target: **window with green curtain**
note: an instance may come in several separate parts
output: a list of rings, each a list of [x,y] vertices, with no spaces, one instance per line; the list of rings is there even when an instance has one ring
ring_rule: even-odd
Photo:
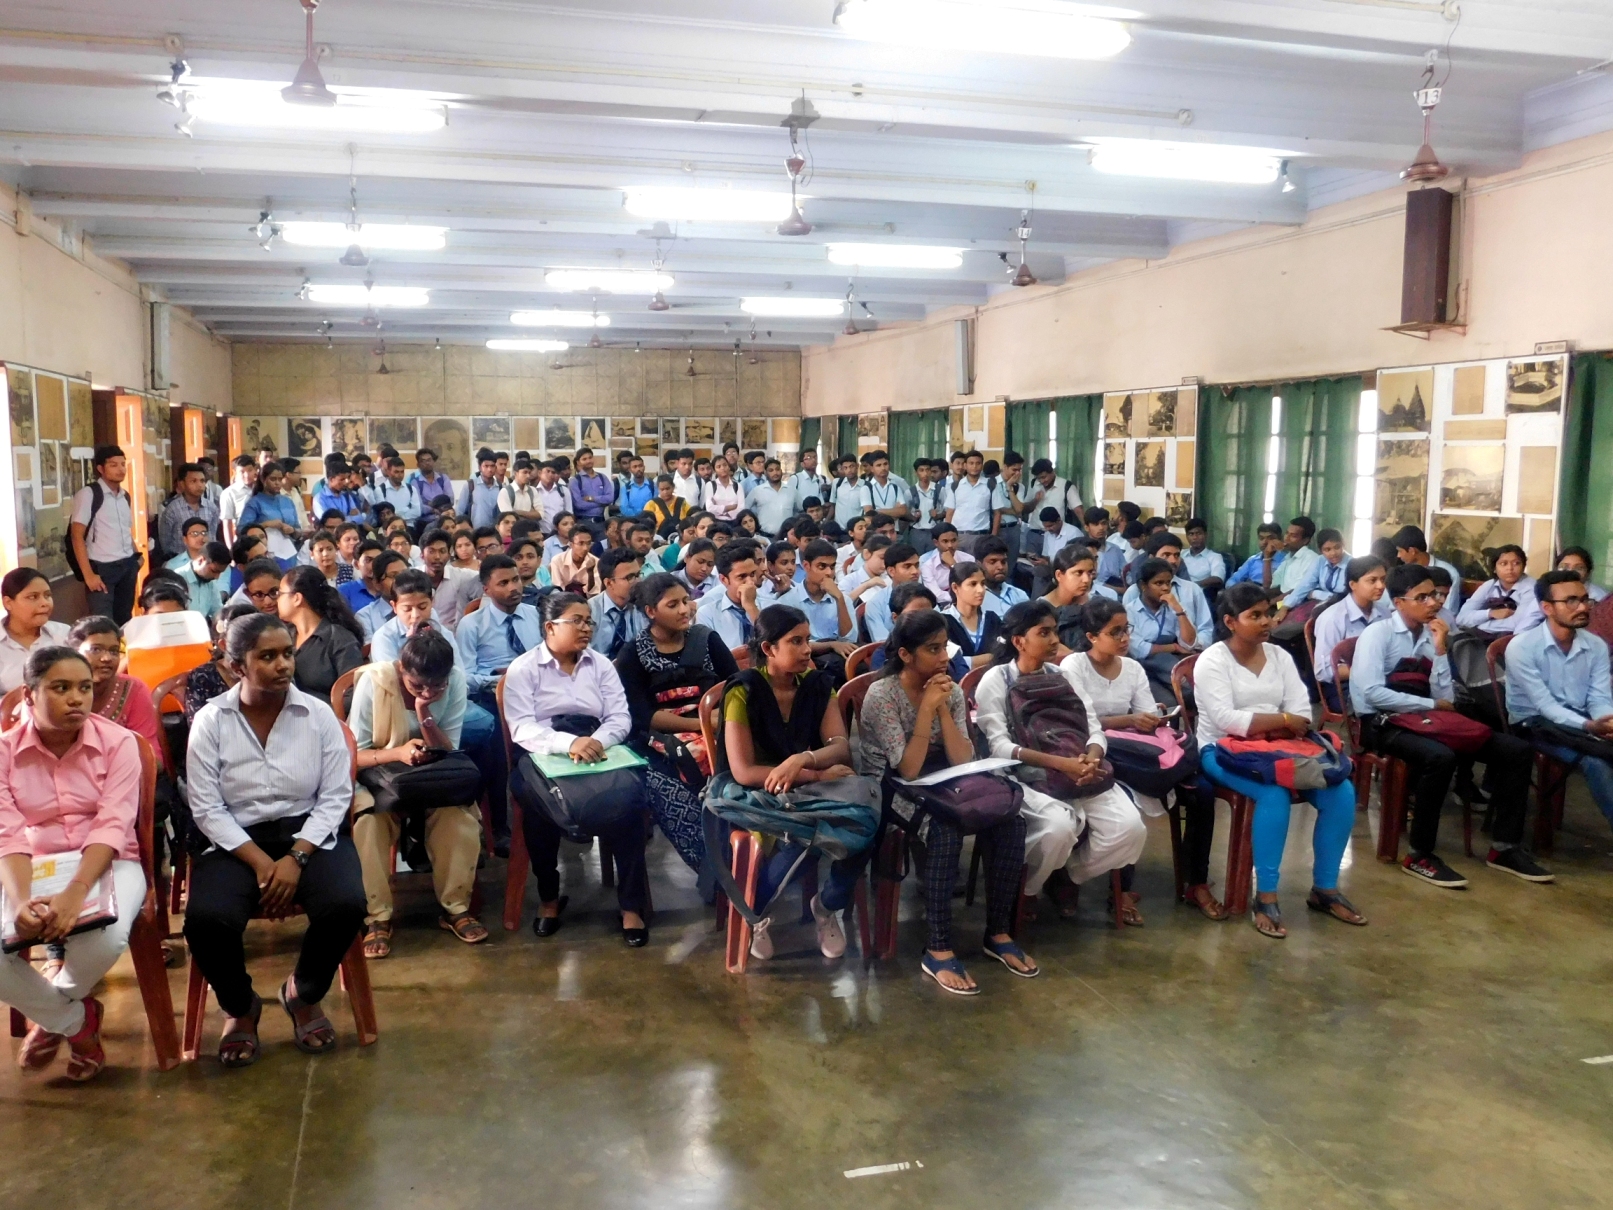
[[[1270,402],[1273,392],[1271,387],[1207,388],[1201,390],[1202,403],[1199,415],[1195,512],[1209,522],[1209,546],[1239,562],[1255,548],[1255,531],[1261,521],[1270,430]]]
[[[1280,525],[1297,515],[1307,515],[1321,528],[1338,528],[1348,539],[1353,523],[1356,432],[1362,380],[1359,376],[1286,383],[1272,389],[1283,398],[1280,458],[1274,517]]]
[[[1594,565],[1593,580],[1604,587],[1613,582],[1613,475],[1594,473],[1595,466],[1607,467],[1613,459],[1613,353],[1579,354],[1572,359],[1559,480],[1558,513],[1558,546],[1580,545],[1590,551]]]
[[[858,456],[858,419],[855,415],[839,417],[837,438],[836,457],[849,455]],[[821,473],[829,473],[826,469],[820,468]]]
[[[1098,441],[1102,430],[1102,394],[1089,394],[1081,396],[1066,396],[1053,401],[1058,433],[1058,457],[1055,461],[1055,471],[1074,485],[1084,505],[1090,506],[1099,496],[1094,476]]]
[[[942,408],[919,411],[894,411],[889,414],[888,434],[892,473],[911,483],[913,479],[912,463],[919,458],[945,459],[948,453],[947,444],[949,437],[949,409]]]
[[[1049,455],[1049,417],[1053,409],[1052,400],[1011,402],[1005,410],[1005,451],[1012,450],[1022,455],[1028,466]]]
[[[816,450],[820,442],[822,427],[822,419],[817,417],[803,418],[801,423],[800,444],[801,451]]]

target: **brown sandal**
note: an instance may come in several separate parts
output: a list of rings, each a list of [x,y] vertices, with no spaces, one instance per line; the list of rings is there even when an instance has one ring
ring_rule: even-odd
[[[468,912],[455,916],[449,916],[445,914],[439,916],[439,927],[452,932],[458,939],[467,944],[479,944],[488,940],[490,934],[477,918]]]
[[[389,956],[391,951],[392,926],[390,921],[374,921],[367,926],[363,939],[363,952],[366,959],[373,960],[383,959]]]
[[[1186,900],[1194,906],[1207,918],[1214,921],[1224,921],[1229,917],[1229,913],[1224,905],[1215,898],[1209,884],[1194,884],[1186,888]]]
[[[337,1044],[337,1037],[333,1025],[322,1012],[304,1024],[299,1022],[296,1014],[298,1010],[317,1007],[300,1000],[295,994],[295,975],[291,975],[281,987],[278,998],[281,1006],[293,1024],[294,1045],[305,1054],[320,1055],[332,1050]]]

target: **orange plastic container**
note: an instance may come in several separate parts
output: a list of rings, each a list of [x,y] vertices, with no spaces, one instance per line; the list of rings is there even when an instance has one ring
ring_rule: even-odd
[[[146,615],[131,619],[124,628],[127,673],[153,689],[164,680],[199,667],[213,658],[213,649],[206,618],[198,612],[186,612]]]

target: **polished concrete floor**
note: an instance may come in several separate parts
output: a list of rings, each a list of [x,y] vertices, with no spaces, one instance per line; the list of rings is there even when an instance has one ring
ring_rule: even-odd
[[[1169,842],[1157,825],[1140,876],[1147,927],[1114,933],[1096,888],[1077,923],[1042,918],[1027,940],[1045,974],[1027,983],[980,959],[971,963],[985,994],[968,1001],[945,997],[917,973],[922,924],[906,887],[902,957],[866,971],[856,955],[828,964],[812,949],[810,927],[784,933],[776,961],[731,978],[687,875],[658,841],[655,930],[647,952],[622,947],[590,857],[570,857],[571,923],[545,943],[523,929],[472,951],[434,927],[422,895],[391,959],[374,965],[381,1039],[358,1049],[344,999],[329,1002],[344,1043],[338,1054],[312,1061],[292,1049],[283,1017],[265,1016],[265,1057],[248,1071],[225,1072],[210,1058],[157,1075],[130,970],[121,964],[108,982],[110,1068],[89,1088],[0,1068],[0,1207],[324,1208],[541,1206],[546,1210],[629,1207],[1275,1207],[1587,1207],[1613,1204],[1613,1068],[1582,1061],[1613,1053],[1613,834],[1575,785],[1550,887],[1528,885],[1460,856],[1460,817],[1447,813],[1445,856],[1474,880],[1467,893],[1431,889],[1374,860],[1368,815],[1361,813],[1344,886],[1373,923],[1355,930],[1303,911],[1309,812],[1298,812],[1286,867],[1288,941],[1268,942],[1243,921],[1214,924],[1168,902]],[[254,970],[266,985],[284,973],[295,932],[254,925]],[[961,907],[960,945],[968,957],[981,910]],[[850,1170],[903,1163],[907,1170],[848,1178]],[[220,1016],[213,1007],[206,1047],[216,1046]]]

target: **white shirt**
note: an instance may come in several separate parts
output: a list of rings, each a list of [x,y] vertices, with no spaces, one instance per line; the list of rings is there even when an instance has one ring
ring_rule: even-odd
[[[1135,660],[1122,655],[1120,674],[1112,681],[1102,675],[1095,667],[1087,652],[1071,653],[1059,666],[1080,688],[1096,712],[1095,717],[1108,717],[1135,714],[1158,714],[1145,669]]]
[[[1015,660],[991,667],[983,676],[976,689],[977,724],[987,739],[992,757],[1012,759],[1016,744],[1010,735],[1006,714],[1008,690],[1020,675]],[[1047,663],[1042,671],[1059,671],[1081,699],[1090,723],[1089,744],[1107,751],[1107,740],[1101,728],[1096,723],[1098,711],[1078,680],[1067,668]]]
[[[501,488],[497,498],[497,506],[501,514],[505,512],[524,513],[542,513],[536,485],[520,489],[511,483]]]
[[[0,625],[0,696],[24,684],[24,674],[27,660],[34,647],[66,644],[70,627],[62,622],[47,621],[33,647],[24,647]]]
[[[986,477],[982,475],[977,482],[971,483],[967,476],[959,480],[956,486],[948,490],[945,506],[953,511],[952,522],[961,533],[976,533],[990,531],[992,527],[992,515],[995,509],[1007,507],[1006,494],[999,483],[997,490],[993,490]]]
[[[331,848],[352,803],[351,758],[341,726],[327,703],[292,686],[265,744],[261,744],[240,707],[240,683],[199,710],[191,726],[187,760],[188,792],[194,823],[215,846],[231,852],[250,840],[246,828],[272,820],[309,815],[296,837],[322,848]]]
[[[759,529],[764,535],[777,536],[780,529],[796,512],[798,497],[795,490],[790,484],[782,481],[777,488],[766,482],[749,490],[748,496],[748,507],[755,512]]]
[[[1286,713],[1311,718],[1310,696],[1289,653],[1272,644],[1264,644],[1265,663],[1258,677],[1238,662],[1225,642],[1217,642],[1197,658],[1193,676],[1194,692],[1198,713],[1197,738],[1201,750],[1226,736],[1247,737],[1254,715]]]
[[[739,484],[731,479],[726,486],[715,478],[704,485],[702,493],[702,507],[711,512],[718,520],[733,521],[744,506],[744,496]]]
[[[1061,523],[1066,520],[1066,512],[1072,510],[1079,514],[1081,507],[1079,494],[1074,492],[1073,485],[1065,479],[1056,475],[1050,487],[1044,487],[1035,475],[1021,482],[1020,494],[1021,502],[1028,506],[1024,516],[1025,523],[1039,528],[1041,523],[1039,514],[1042,508],[1051,507],[1058,509]]]
[[[882,485],[876,478],[870,478],[862,481],[865,487],[868,502],[876,512],[889,516],[891,507],[898,505],[906,506],[909,502],[909,485],[899,476],[893,473],[888,475],[886,483]]]
[[[793,488],[796,494],[796,498],[803,501],[810,496],[816,496],[821,503],[825,504],[830,482],[821,474],[809,473],[803,469],[798,471],[783,481],[782,486]]]
[[[251,497],[252,487],[232,482],[231,485],[221,490],[219,501],[219,517],[222,522],[229,522],[231,527],[226,530],[232,541],[235,535],[233,527],[238,521],[246,502]]]
[[[701,508],[702,484],[699,478],[692,474],[686,477],[673,471],[674,495],[685,499],[693,509]]]
[[[98,478],[103,497],[101,507],[95,511],[93,524],[91,520],[94,485],[84,487],[74,495],[70,522],[86,525],[85,544],[86,552],[91,562],[111,562],[129,558],[135,554],[133,534],[132,505],[128,492]]]
[[[852,521],[862,516],[869,503],[869,496],[864,482],[860,479],[856,481],[842,480],[832,489],[833,519],[844,528],[849,527]]]
[[[933,528],[935,521],[931,516],[932,511],[943,508],[944,495],[940,483],[933,482],[926,487],[915,484],[912,489],[917,498],[917,510],[911,519],[911,528],[928,531]]]

